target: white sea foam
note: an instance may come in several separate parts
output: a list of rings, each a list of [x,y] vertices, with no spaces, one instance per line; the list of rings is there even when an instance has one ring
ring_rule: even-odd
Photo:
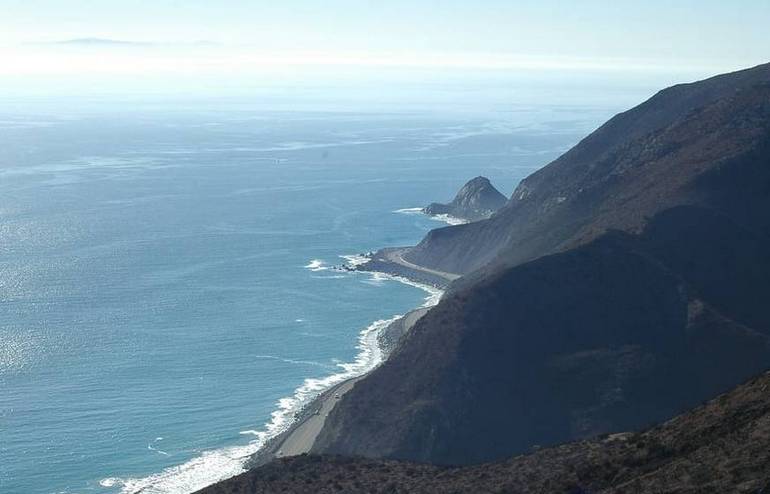
[[[367,373],[382,362],[383,354],[378,342],[378,333],[402,315],[398,315],[391,318],[375,321],[360,333],[357,348],[359,352],[353,362],[336,364],[342,371],[323,378],[308,378],[295,392],[293,396],[280,399],[278,403],[278,409],[271,414],[271,419],[262,430],[241,431],[241,435],[252,435],[256,438],[245,445],[231,447],[205,452],[183,464],[168,468],[159,473],[142,478],[125,478],[111,477],[100,480],[100,484],[105,487],[120,487],[122,494],[186,494],[243,472],[248,458],[255,453],[271,438],[285,431],[292,423],[296,413],[316,396],[325,390],[348,379]]]
[[[321,271],[326,270],[329,268],[328,267],[324,265],[324,261],[317,259],[312,259],[308,264],[304,266],[305,268],[310,270],[313,271]]]
[[[423,212],[423,208],[418,207],[416,208],[406,208],[400,209],[393,211],[394,213],[405,214],[424,214]]]
[[[387,273],[377,272],[369,272],[372,276],[372,278],[376,278],[379,283],[386,280],[390,280],[397,281],[404,284],[418,288],[428,293],[425,299],[425,301],[421,307],[426,308],[437,305],[444,293],[442,289],[429,285],[413,281],[407,278],[400,276]]]
[[[469,222],[464,219],[455,217],[447,214],[439,214],[437,215],[431,215],[430,218],[434,220],[439,221],[446,223],[450,225],[456,225],[465,224]]]
[[[373,271],[361,271],[362,274],[369,275],[367,279],[361,282],[372,285],[379,286],[383,284],[387,281],[395,281],[418,288],[428,293],[425,301],[421,307],[427,308],[437,305],[444,293],[444,290],[427,284],[416,282],[405,277],[383,272]]]
[[[300,410],[322,392],[348,379],[365,374],[379,365],[385,357],[378,341],[379,333],[403,315],[396,315],[391,318],[374,321],[358,335],[358,354],[353,362],[335,364],[342,371],[322,378],[307,378],[292,396],[279,399],[277,408],[271,415],[271,419],[262,429],[240,431],[241,435],[255,436],[248,444],[207,451],[181,465],[168,468],[156,474],[141,478],[129,478],[109,477],[101,480],[100,485],[110,488],[119,487],[121,494],[186,494],[244,472],[248,459],[273,438],[289,428]],[[367,273],[373,278],[396,281],[422,289],[428,294],[422,307],[429,307],[437,304],[443,294],[443,290],[398,276],[384,273]],[[261,357],[279,358],[272,356],[256,356]]]
[[[375,273],[369,272],[369,278],[362,281],[362,283],[374,286],[381,286],[387,279],[380,273]]]
[[[414,215],[424,215],[433,220],[442,222],[446,223],[450,225],[456,225],[468,223],[468,221],[463,219],[452,216],[447,214],[429,215],[425,214],[422,208],[404,208],[393,211],[394,213]]]
[[[368,262],[371,260],[371,256],[364,254],[352,254],[350,255],[341,255],[340,257],[346,260],[346,264],[351,267],[355,268]]]

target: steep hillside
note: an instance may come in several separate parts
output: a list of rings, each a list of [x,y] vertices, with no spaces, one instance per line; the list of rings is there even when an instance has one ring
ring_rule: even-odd
[[[616,494],[632,492],[637,494],[760,493],[770,489],[770,374],[765,374],[694,410],[643,433],[627,433],[545,449],[497,463],[458,468],[442,467],[389,460],[377,460],[328,456],[304,456],[281,460],[202,490],[199,494],[316,493],[490,493],[531,494],[547,492],[553,494],[581,493]]]
[[[521,264],[509,257],[479,278],[460,284],[434,309],[420,320],[390,359],[345,395],[329,417],[313,449],[317,452],[405,459],[446,464],[467,464],[494,460],[527,451],[534,444],[555,444],[601,433],[636,429],[668,418],[770,367],[770,311],[766,310],[770,274],[770,83],[739,88],[665,127],[631,140],[585,165],[552,166],[522,183],[523,206],[508,205],[505,210],[538,211],[530,223],[522,222],[516,231],[523,246],[551,245],[555,253]],[[676,89],[673,94],[690,102],[689,91]],[[564,194],[563,201],[549,201],[553,193]],[[503,210],[488,221],[501,221]],[[564,155],[595,154],[585,150]]]
[[[488,461],[527,451],[534,444],[553,444],[608,432],[634,429],[672,416],[770,366],[770,313],[766,309],[766,287],[770,285],[770,243],[766,236],[747,230],[720,213],[700,208],[680,207],[658,215],[641,237],[613,231],[582,247],[542,258],[506,271],[478,285],[456,292],[420,320],[392,358],[348,393],[330,415],[316,445],[315,451],[458,464]]]
[[[418,245],[403,256],[410,262],[446,272],[468,273],[493,263],[485,272],[496,271],[501,266],[511,266],[588,241],[610,228],[636,232],[644,225],[645,219],[670,206],[708,204],[696,182],[700,176],[720,174],[728,161],[750,160],[766,142],[767,85],[770,81],[770,63],[753,68],[663,90],[646,102],[613,118],[561,157],[521,182],[506,206],[488,220],[434,230]],[[741,180],[738,166],[730,168],[733,180]]]

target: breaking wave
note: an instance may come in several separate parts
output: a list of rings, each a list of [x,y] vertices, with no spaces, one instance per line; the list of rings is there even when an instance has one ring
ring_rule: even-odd
[[[99,482],[104,487],[119,488],[122,494],[186,494],[244,472],[249,458],[253,455],[272,438],[287,430],[293,422],[296,414],[308,403],[322,392],[348,379],[365,374],[383,362],[384,356],[378,342],[379,333],[403,315],[396,315],[391,318],[375,321],[359,333],[357,347],[358,353],[354,361],[334,364],[341,371],[322,378],[307,378],[292,396],[279,399],[278,407],[271,415],[271,419],[262,429],[241,431],[240,435],[249,435],[255,438],[247,444],[208,451],[180,465],[168,468],[158,473],[143,478],[130,478],[108,477]],[[443,294],[441,290],[400,277],[381,273],[365,273],[383,280],[387,279],[397,281],[425,290],[428,294],[423,307],[435,305]],[[317,362],[291,360],[267,355],[259,355],[255,358],[270,358],[303,365],[319,365]],[[147,448],[162,454],[166,454],[153,446],[162,438],[158,438]]]

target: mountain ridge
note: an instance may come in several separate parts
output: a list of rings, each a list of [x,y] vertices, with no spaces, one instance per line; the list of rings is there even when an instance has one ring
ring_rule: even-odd
[[[611,207],[625,206],[624,212],[628,217],[605,226],[634,232],[642,226],[638,216],[651,216],[660,210],[649,204],[610,204],[600,188],[589,180],[596,177],[597,166],[604,163],[603,176],[608,176],[619,153],[636,152],[636,162],[647,160],[644,145],[662,154],[657,159],[676,159],[677,148],[664,149],[655,144],[656,133],[671,129],[687,120],[687,116],[719,101],[724,101],[741,91],[770,82],[770,63],[749,69],[713,77],[700,82],[678,85],[661,91],[637,107],[615,116],[563,155],[523,180],[515,190],[507,204],[491,218],[471,224],[447,227],[431,231],[418,245],[404,253],[406,261],[433,269],[464,274],[480,271],[471,278],[483,277],[484,273],[530,260],[542,255],[555,252],[595,236],[602,231],[582,232],[582,238],[577,238],[578,230]],[[698,203],[693,199],[678,197],[678,202],[669,205]],[[663,199],[672,200],[671,192],[661,188],[659,193]],[[577,195],[581,195],[579,207],[575,207]],[[633,173],[633,164],[625,163]],[[629,178],[616,174],[616,179]],[[630,221],[635,215],[638,221]]]
[[[736,76],[716,78],[730,87],[714,92],[724,96],[682,116],[668,115],[671,124],[601,153],[600,159],[586,163],[556,160],[570,165],[566,178],[549,177],[566,164],[542,170],[522,182],[524,189],[546,176],[545,193],[534,187],[521,205],[509,203],[490,219],[463,226],[495,225],[494,234],[520,236],[522,250],[454,282],[447,296],[415,325],[389,360],[356,385],[331,412],[312,452],[401,459],[442,464],[466,464],[490,461],[526,451],[533,444],[549,445],[614,431],[631,430],[669,418],[767,368],[770,364],[770,319],[763,296],[770,281],[770,87],[751,78],[747,86],[735,86]],[[504,222],[508,210],[527,212],[511,224]],[[524,247],[551,245],[527,259]],[[562,202],[552,200],[565,191],[575,193]],[[761,76],[770,75],[770,66],[762,66]],[[436,236],[459,227],[436,229]],[[700,94],[702,85],[688,85]]]

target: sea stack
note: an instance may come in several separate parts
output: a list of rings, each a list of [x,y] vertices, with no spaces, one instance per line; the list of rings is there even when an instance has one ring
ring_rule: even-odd
[[[433,203],[423,209],[424,213],[432,216],[441,215],[447,215],[467,221],[475,221],[488,218],[506,203],[506,197],[497,190],[486,177],[478,176],[465,184],[450,203],[446,204],[438,203]]]

